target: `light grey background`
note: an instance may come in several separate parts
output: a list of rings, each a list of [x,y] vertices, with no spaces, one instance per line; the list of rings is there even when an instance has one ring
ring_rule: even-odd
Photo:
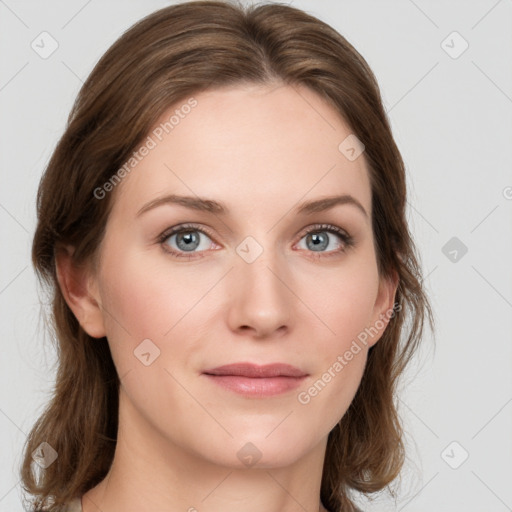
[[[399,405],[404,421],[409,452],[396,502],[384,494],[363,508],[369,511],[511,511],[512,507],[512,285],[510,265],[512,252],[512,0],[444,1],[409,0],[383,1],[295,0],[290,3],[332,24],[363,54],[377,76],[399,148],[407,165],[409,185],[409,219],[422,259],[427,290],[431,298],[437,321],[435,351],[431,333],[427,330],[423,350],[403,382]],[[35,194],[40,176],[62,131],[76,93],[97,60],[123,31],[143,16],[171,2],[151,0],[101,2],[97,0],[45,1],[0,0],[0,127],[0,217],[2,247],[0,265],[1,356],[0,413],[0,511],[22,511],[18,471],[24,439],[50,396],[56,360],[41,323],[38,291],[30,260],[30,246],[35,224]],[[58,42],[58,49],[45,60],[30,47],[45,30]],[[465,40],[469,46],[461,55]],[[468,248],[463,256],[461,244]]]

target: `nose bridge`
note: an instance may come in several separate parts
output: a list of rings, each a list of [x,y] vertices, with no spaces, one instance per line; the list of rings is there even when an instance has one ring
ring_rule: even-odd
[[[282,255],[280,254],[271,234],[267,233],[258,237],[248,236],[237,246],[234,272],[232,274],[233,288],[230,320],[232,324],[231,328],[251,327],[261,335],[267,334],[289,324],[292,294],[285,284],[288,276]]]

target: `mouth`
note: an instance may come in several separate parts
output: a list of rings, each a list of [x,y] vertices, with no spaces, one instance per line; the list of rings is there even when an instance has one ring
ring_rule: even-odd
[[[218,367],[204,371],[203,374],[213,382],[218,385],[228,390],[242,395],[256,397],[264,397],[278,395],[297,388],[304,380],[309,375],[300,369],[290,365],[281,363],[270,364],[261,366],[250,363],[236,363]]]

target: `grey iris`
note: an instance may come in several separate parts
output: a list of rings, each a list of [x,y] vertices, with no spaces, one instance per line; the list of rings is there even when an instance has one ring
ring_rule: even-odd
[[[199,243],[199,236],[196,232],[190,231],[191,232],[178,233],[176,236],[176,242],[180,250],[192,251],[196,249]],[[183,243],[181,242],[186,241]]]
[[[318,233],[308,234],[306,241],[306,243],[310,240],[312,240],[314,244],[314,247],[322,249],[325,249],[328,245],[329,240],[327,235],[325,234]]]

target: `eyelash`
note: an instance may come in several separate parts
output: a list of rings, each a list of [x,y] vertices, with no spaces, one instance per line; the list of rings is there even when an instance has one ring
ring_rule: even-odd
[[[319,258],[332,257],[346,251],[355,245],[353,237],[338,227],[330,224],[316,224],[307,229],[302,235],[300,239],[312,233],[316,233],[327,232],[338,235],[344,246],[340,249],[324,253],[322,252],[316,253],[312,250],[313,258]],[[195,224],[189,224],[179,225],[165,231],[158,237],[157,241],[162,247],[164,251],[170,254],[174,257],[180,258],[193,259],[197,257],[202,257],[200,252],[187,254],[170,249],[166,242],[172,235],[190,231],[197,231],[202,233],[213,239],[213,235],[206,229]]]

